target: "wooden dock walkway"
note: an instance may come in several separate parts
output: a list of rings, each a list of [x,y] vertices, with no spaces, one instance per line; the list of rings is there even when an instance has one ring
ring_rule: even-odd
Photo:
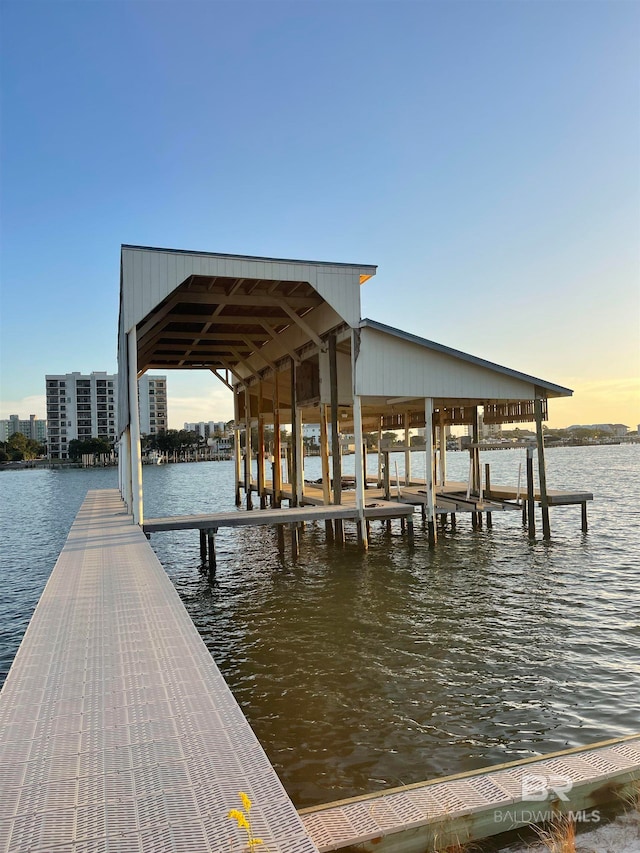
[[[88,493],[32,618],[0,696],[0,853],[88,853],[111,850],[120,853],[216,853],[245,850],[247,836],[226,813],[242,806],[237,793],[243,791],[252,799],[251,826],[270,853],[312,853],[316,848],[266,756],[139,526],[133,524],[116,489]]]
[[[522,760],[301,810],[303,821],[321,853],[345,849],[356,849],[362,853],[423,853],[427,850],[463,849],[469,843],[510,830],[551,819],[559,814],[583,812],[586,823],[595,816],[589,811],[602,804],[616,802],[622,808],[632,802],[640,777],[640,734]]]
[[[269,526],[339,519],[344,520],[355,520],[359,517],[354,501],[339,505],[312,505],[279,509],[268,509],[247,511],[241,510],[217,513],[147,519],[142,523],[145,533],[185,529],[216,529],[222,527]],[[365,506],[364,514],[367,520],[409,517],[413,514],[413,506],[401,504],[376,497]]]

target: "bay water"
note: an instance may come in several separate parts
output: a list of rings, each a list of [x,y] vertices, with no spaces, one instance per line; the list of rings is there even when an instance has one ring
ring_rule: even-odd
[[[548,487],[593,491],[588,534],[581,533],[579,506],[551,509],[552,541],[529,540],[518,512],[494,513],[494,528],[472,531],[469,516],[458,514],[457,531],[446,530],[432,550],[417,514],[415,546],[410,548],[396,521],[389,536],[381,523],[372,524],[369,552],[360,551],[351,527],[344,548],[326,543],[324,525],[308,526],[301,537],[299,560],[279,556],[275,531],[269,528],[221,529],[217,537],[218,568],[213,585],[201,574],[198,531],[155,533],[150,541],[292,798],[301,807],[632,733],[639,729],[640,665],[640,444],[547,449]],[[115,469],[87,469],[0,471],[1,543],[0,671],[3,679],[87,489],[116,488]],[[233,462],[213,462],[144,467],[145,517],[233,509]],[[482,463],[490,463],[492,484],[516,484],[523,451],[483,451]],[[449,478],[467,480],[468,455],[449,453]],[[306,459],[305,474],[311,480],[320,476],[319,459]],[[420,476],[425,454],[416,453],[413,460],[414,475]],[[391,459],[402,477],[403,456]],[[376,471],[376,456],[367,457],[370,474]]]

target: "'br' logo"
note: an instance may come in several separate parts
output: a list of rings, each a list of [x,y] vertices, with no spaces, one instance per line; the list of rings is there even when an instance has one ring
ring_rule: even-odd
[[[550,798],[556,798],[563,801],[569,801],[568,795],[573,786],[572,781],[562,776],[552,773],[548,774],[540,773],[534,774],[526,774],[522,777],[521,784],[521,794],[523,801],[531,801],[542,802]]]

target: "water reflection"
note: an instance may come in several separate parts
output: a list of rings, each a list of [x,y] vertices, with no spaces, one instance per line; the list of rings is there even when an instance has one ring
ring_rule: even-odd
[[[637,576],[640,517],[637,512],[640,447],[556,449],[547,453],[549,485],[591,488],[596,494],[588,535],[581,534],[579,508],[552,510],[552,542],[529,541],[518,513],[494,514],[494,528],[472,531],[469,521],[459,515],[457,532],[447,531],[433,550],[417,529],[415,547],[410,551],[398,525],[389,537],[381,524],[372,524],[371,547],[366,555],[357,548],[353,530],[344,550],[326,544],[323,526],[309,527],[301,537],[300,559],[295,565],[278,555],[275,532],[266,528],[218,531],[218,573],[213,588],[199,572],[198,533],[176,532],[155,535],[151,542],[295,802],[301,806],[625,734],[637,729],[637,698],[640,685],[640,599]],[[0,486],[9,487],[4,535],[6,605],[3,626],[15,637],[24,626],[87,487],[113,486],[104,472],[18,472],[10,482],[0,475]],[[233,508],[232,462],[145,468],[146,510],[148,516]],[[488,454],[494,482],[515,482],[519,459],[513,451]],[[467,460],[455,453],[449,466],[452,478],[465,479]],[[39,535],[31,535],[23,507],[30,504]]]

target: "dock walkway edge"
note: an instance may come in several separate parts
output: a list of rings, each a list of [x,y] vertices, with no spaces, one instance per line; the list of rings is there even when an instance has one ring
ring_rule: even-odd
[[[248,836],[227,815],[230,809],[243,807],[237,793],[244,791],[252,801],[251,828],[271,853],[313,853],[316,848],[286,792],[140,527],[133,524],[116,489],[88,492],[27,629],[0,696],[0,852],[5,853],[104,853],[111,850],[120,853],[231,853],[245,849]]]

